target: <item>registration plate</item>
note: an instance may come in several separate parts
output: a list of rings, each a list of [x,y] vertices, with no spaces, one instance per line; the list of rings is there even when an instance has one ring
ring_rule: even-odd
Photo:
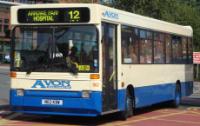
[[[63,100],[58,100],[46,99],[42,99],[42,104],[45,105],[58,105],[62,106],[63,104]]]

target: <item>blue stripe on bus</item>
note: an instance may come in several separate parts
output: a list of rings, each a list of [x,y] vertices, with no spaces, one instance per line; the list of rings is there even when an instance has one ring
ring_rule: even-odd
[[[96,116],[101,114],[102,112],[102,92],[98,91],[92,91],[90,95],[91,97],[87,99],[88,98],[81,98],[81,92],[75,92],[53,91],[44,91],[26,90],[23,97],[19,96],[16,95],[16,90],[11,90],[10,93],[10,103],[13,108],[14,111],[29,113],[42,114],[70,115],[85,116]],[[150,86],[141,87],[135,88],[136,106],[136,108],[139,108],[147,106],[165,101],[173,100],[174,99],[175,89],[175,84],[170,83],[172,84],[162,84]],[[124,89],[118,91],[118,109],[122,111],[125,109],[125,100],[126,90]],[[183,96],[187,96],[191,94],[193,89],[192,82],[181,83],[182,95]],[[47,99],[64,100],[64,105],[62,106],[42,105],[41,102],[42,99]]]
[[[118,90],[118,109],[122,111],[125,110],[125,103],[124,105],[125,102],[126,90],[124,89],[120,90]]]
[[[136,108],[144,107],[147,106],[164,101],[172,100],[174,98],[175,86],[174,84],[163,84],[161,85],[157,85],[141,87],[135,88],[135,102]]]
[[[135,102],[136,108],[139,108],[147,106],[158,103],[162,102],[167,101],[173,100],[175,96],[175,84],[171,83],[167,84],[163,84],[148,86],[141,87],[135,88],[135,94],[136,100]],[[183,83],[182,81],[181,86],[182,97],[187,96],[191,94],[193,89],[193,83],[191,82],[187,82]]]
[[[95,110],[87,109],[80,109],[64,108],[59,108],[53,107],[55,108],[47,107],[49,108],[45,107],[46,108],[40,107],[31,107],[21,106],[23,107],[19,106],[12,106],[11,109],[13,111],[22,113],[31,114],[35,114],[39,115],[37,114],[46,115],[55,115],[72,116],[82,116],[95,117],[101,114]]]
[[[42,96],[46,97],[44,96],[60,97],[66,97],[70,98],[68,97],[73,98],[80,98],[82,97],[82,93],[81,92],[73,91],[66,91],[68,92],[60,91],[50,91],[46,90],[48,91],[42,90],[26,90],[25,93],[26,96],[37,96],[41,97],[39,96],[44,97]]]

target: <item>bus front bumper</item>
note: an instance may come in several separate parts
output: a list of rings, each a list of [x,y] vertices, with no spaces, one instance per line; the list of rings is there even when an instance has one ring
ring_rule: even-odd
[[[82,92],[58,91],[42,91],[28,90],[24,90],[23,95],[24,96],[20,96],[17,94],[17,90],[11,90],[10,93],[10,103],[12,111],[24,113],[37,114],[58,115],[79,116],[97,116],[101,114],[102,110],[102,99],[101,92],[95,91],[91,91],[89,95],[89,98],[83,98],[82,96]],[[44,103],[44,100],[55,101],[61,101],[61,103],[60,104],[48,103]]]

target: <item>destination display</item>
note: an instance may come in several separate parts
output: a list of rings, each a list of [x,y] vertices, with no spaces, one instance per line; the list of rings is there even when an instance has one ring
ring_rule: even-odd
[[[31,9],[19,9],[17,15],[18,13],[18,22],[21,23],[84,23],[89,22],[90,18],[90,13],[89,8],[82,7],[80,8],[49,8]]]

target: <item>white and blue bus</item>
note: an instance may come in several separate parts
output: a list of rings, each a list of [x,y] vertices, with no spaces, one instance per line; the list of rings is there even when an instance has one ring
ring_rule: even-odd
[[[183,26],[162,21],[138,15],[97,4],[39,4],[37,5],[29,5],[15,6],[11,7],[12,40],[11,63],[11,79],[10,102],[12,110],[16,112],[36,114],[61,115],[78,116],[97,116],[115,112],[119,112],[120,116],[125,119],[133,115],[134,109],[140,108],[167,101],[171,101],[174,106],[178,106],[182,97],[192,94],[193,80],[192,49],[192,37],[193,32],[191,26]]]

